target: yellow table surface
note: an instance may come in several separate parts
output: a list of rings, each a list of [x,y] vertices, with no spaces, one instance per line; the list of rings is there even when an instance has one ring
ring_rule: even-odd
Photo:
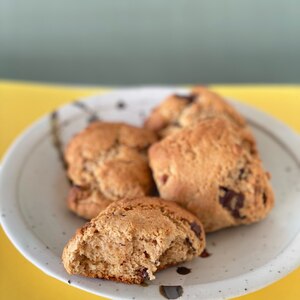
[[[4,153],[17,135],[26,127],[39,117],[53,110],[58,106],[95,93],[104,93],[110,90],[101,88],[43,85],[21,82],[0,81],[0,158]],[[51,300],[58,298],[63,299],[82,300],[105,299],[80,290],[59,281],[48,276],[28,262],[14,247],[0,228],[0,299],[33,299]],[[300,132],[300,86],[276,85],[272,86],[256,85],[213,85],[210,87],[225,96],[232,97],[268,113],[285,123],[298,132]],[[259,291],[237,298],[245,300],[264,299],[283,299],[296,300],[300,299],[300,268],[283,279]]]

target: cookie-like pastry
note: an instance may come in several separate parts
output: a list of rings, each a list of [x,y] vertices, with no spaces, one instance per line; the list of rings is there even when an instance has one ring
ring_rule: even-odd
[[[206,232],[210,232],[227,227],[256,222],[264,218],[273,207],[274,197],[269,181],[269,174],[264,171],[256,147],[255,141],[250,131],[245,127],[241,127],[223,118],[211,118],[200,121],[195,125],[184,129],[167,137],[161,141],[151,146],[149,150],[149,160],[160,195],[163,199],[175,201],[193,213],[201,220]]]
[[[149,130],[121,123],[94,122],[71,140],[66,149],[65,154],[65,158],[68,165],[68,176],[74,184],[69,193],[68,200],[68,207],[79,216],[90,219],[96,216],[113,201],[125,198],[131,198],[149,195],[154,187],[154,183],[148,163],[147,150],[150,145],[157,140],[155,134]]]
[[[185,95],[175,94],[170,96],[154,109],[148,118],[145,122],[144,127],[154,131],[161,137],[164,137],[170,134],[177,132],[182,128],[187,127],[196,123],[200,120],[209,117],[218,116],[222,116],[242,127],[246,125],[246,121],[236,110],[219,95],[205,88],[205,87],[194,87],[189,95]]]
[[[159,198],[144,197],[132,200],[124,199],[113,203],[78,231],[65,247],[62,256],[63,264],[68,273],[90,277],[108,279],[122,282],[139,284],[149,279],[153,280],[156,271],[190,260],[200,255],[205,247],[205,234],[201,223],[196,217],[173,202],[163,200]]]

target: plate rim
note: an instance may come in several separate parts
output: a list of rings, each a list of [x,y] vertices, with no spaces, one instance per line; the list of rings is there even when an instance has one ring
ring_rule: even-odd
[[[191,285],[184,285],[185,293],[197,290],[210,289],[217,283],[220,287],[231,286],[238,280],[242,282],[246,277],[251,279],[252,285],[247,285],[247,291],[243,290],[237,291],[235,288],[235,293],[220,293],[219,296],[208,298],[211,299],[216,299],[224,297],[237,297],[260,289],[282,278],[295,269],[300,265],[300,255],[296,255],[297,251],[300,252],[300,230],[291,242],[281,253],[266,264],[250,272],[247,272],[237,276],[223,280],[208,283]],[[290,143],[294,144],[290,150],[300,163],[300,152],[293,149],[300,149],[300,137],[296,132],[281,121],[258,109],[230,98],[226,98],[236,106],[240,111],[244,109],[259,116],[254,122],[260,124],[263,119],[264,127],[271,132],[281,141],[283,141],[290,146]],[[2,158],[0,166],[0,188],[2,187],[6,166],[10,164],[14,154],[27,137],[32,135],[33,131],[41,131],[40,127],[47,122],[49,115],[48,113],[32,123],[19,135],[8,149]],[[0,219],[2,228],[9,239],[21,254],[30,262],[48,275],[66,283],[66,280],[56,272],[41,264],[41,262],[29,252],[19,243],[18,238],[19,232],[15,232],[10,226],[11,222],[8,217]],[[99,102],[101,98],[108,95],[115,96],[130,92],[139,92],[147,90],[165,90],[176,89],[173,87],[153,87],[129,87],[81,98],[80,100],[88,101],[97,98]],[[271,276],[267,269],[270,264],[274,270],[283,260],[288,254],[293,258],[290,262],[285,261],[285,270],[280,273],[274,272]],[[73,286],[91,293],[96,293],[79,284],[74,283]],[[118,297],[118,295],[110,294],[100,291],[97,295],[108,297]],[[0,200],[0,213],[3,214],[3,203],[6,200]],[[70,102],[58,107],[58,111],[66,107],[70,106]],[[32,236],[31,238],[38,239],[33,232],[29,231]],[[274,132],[271,127],[278,128],[278,131]],[[18,215],[20,218],[19,222],[22,218],[21,211]],[[4,193],[0,189],[0,196]],[[148,292],[151,285],[147,288]],[[43,244],[38,240],[41,245]],[[155,287],[157,289],[154,285],[151,290]]]

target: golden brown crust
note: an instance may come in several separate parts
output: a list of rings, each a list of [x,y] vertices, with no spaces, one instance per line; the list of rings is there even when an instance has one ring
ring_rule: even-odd
[[[199,122],[195,125],[172,135],[153,145],[149,150],[149,160],[160,195],[165,199],[175,201],[195,214],[202,222],[206,232],[213,231],[226,227],[242,224],[249,224],[263,219],[273,206],[274,196],[266,174],[263,169],[258,156],[254,139],[250,131],[245,127],[240,127],[223,118],[210,118]]]
[[[203,119],[215,116],[222,116],[239,126],[244,127],[246,123],[243,117],[230,105],[220,96],[204,87],[194,87],[189,96],[175,95],[170,96],[154,109],[144,124],[145,128],[155,131],[160,137],[164,137],[176,132],[183,128],[193,125]]]
[[[68,205],[71,210],[80,216],[89,219],[98,215],[98,213],[113,201],[118,200],[124,197],[136,197],[148,195],[153,188],[153,181],[148,164],[147,149],[156,139],[155,134],[147,129],[143,129],[121,123],[94,122],[72,139],[68,145],[65,152],[65,157],[68,164],[68,174],[75,186],[71,188],[68,198]]]
[[[89,277],[109,279],[126,283],[141,283],[147,279],[154,279],[153,274],[157,271],[193,258],[199,256],[205,247],[205,237],[203,227],[200,221],[193,215],[179,206],[175,203],[157,198],[144,197],[135,199],[126,199],[114,202],[97,216],[80,229],[65,247],[62,257],[64,265],[68,273],[81,275]]]

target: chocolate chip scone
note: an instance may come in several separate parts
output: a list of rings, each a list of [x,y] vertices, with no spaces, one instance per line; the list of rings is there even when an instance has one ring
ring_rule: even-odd
[[[196,215],[202,222],[207,233],[226,227],[256,222],[264,218],[273,207],[274,197],[269,181],[269,175],[263,169],[252,133],[245,127],[241,127],[223,118],[210,118],[199,122],[194,126],[183,129],[179,132],[171,135],[150,147],[149,152],[149,159],[156,183],[162,198],[175,201]]]
[[[148,147],[156,140],[155,134],[149,130],[136,127],[121,123],[94,122],[71,140],[66,149],[65,156],[68,166],[68,176],[74,184],[69,193],[68,200],[68,205],[70,209],[78,215],[88,219],[97,216],[99,212],[105,208],[113,201],[121,199],[125,197],[131,198],[149,195],[154,188],[154,184],[148,163],[147,152]]]
[[[164,137],[173,133],[177,132],[182,128],[187,127],[196,123],[200,120],[208,117],[217,116],[222,116],[242,127],[246,125],[244,118],[229,104],[219,95],[203,87],[195,87],[189,95],[182,95],[176,94],[170,96],[166,99],[157,107],[153,111],[145,122],[144,127],[157,132],[160,137]]]
[[[173,202],[163,200],[159,198],[152,198],[148,197],[131,200],[125,199],[113,203],[83,227],[77,231],[76,235],[71,239],[64,249],[62,257],[64,266],[68,273],[97,278],[109,279],[122,282],[139,284],[148,279],[154,280],[154,272],[191,259],[201,254],[205,247],[205,237],[203,228],[200,222],[196,217]]]

